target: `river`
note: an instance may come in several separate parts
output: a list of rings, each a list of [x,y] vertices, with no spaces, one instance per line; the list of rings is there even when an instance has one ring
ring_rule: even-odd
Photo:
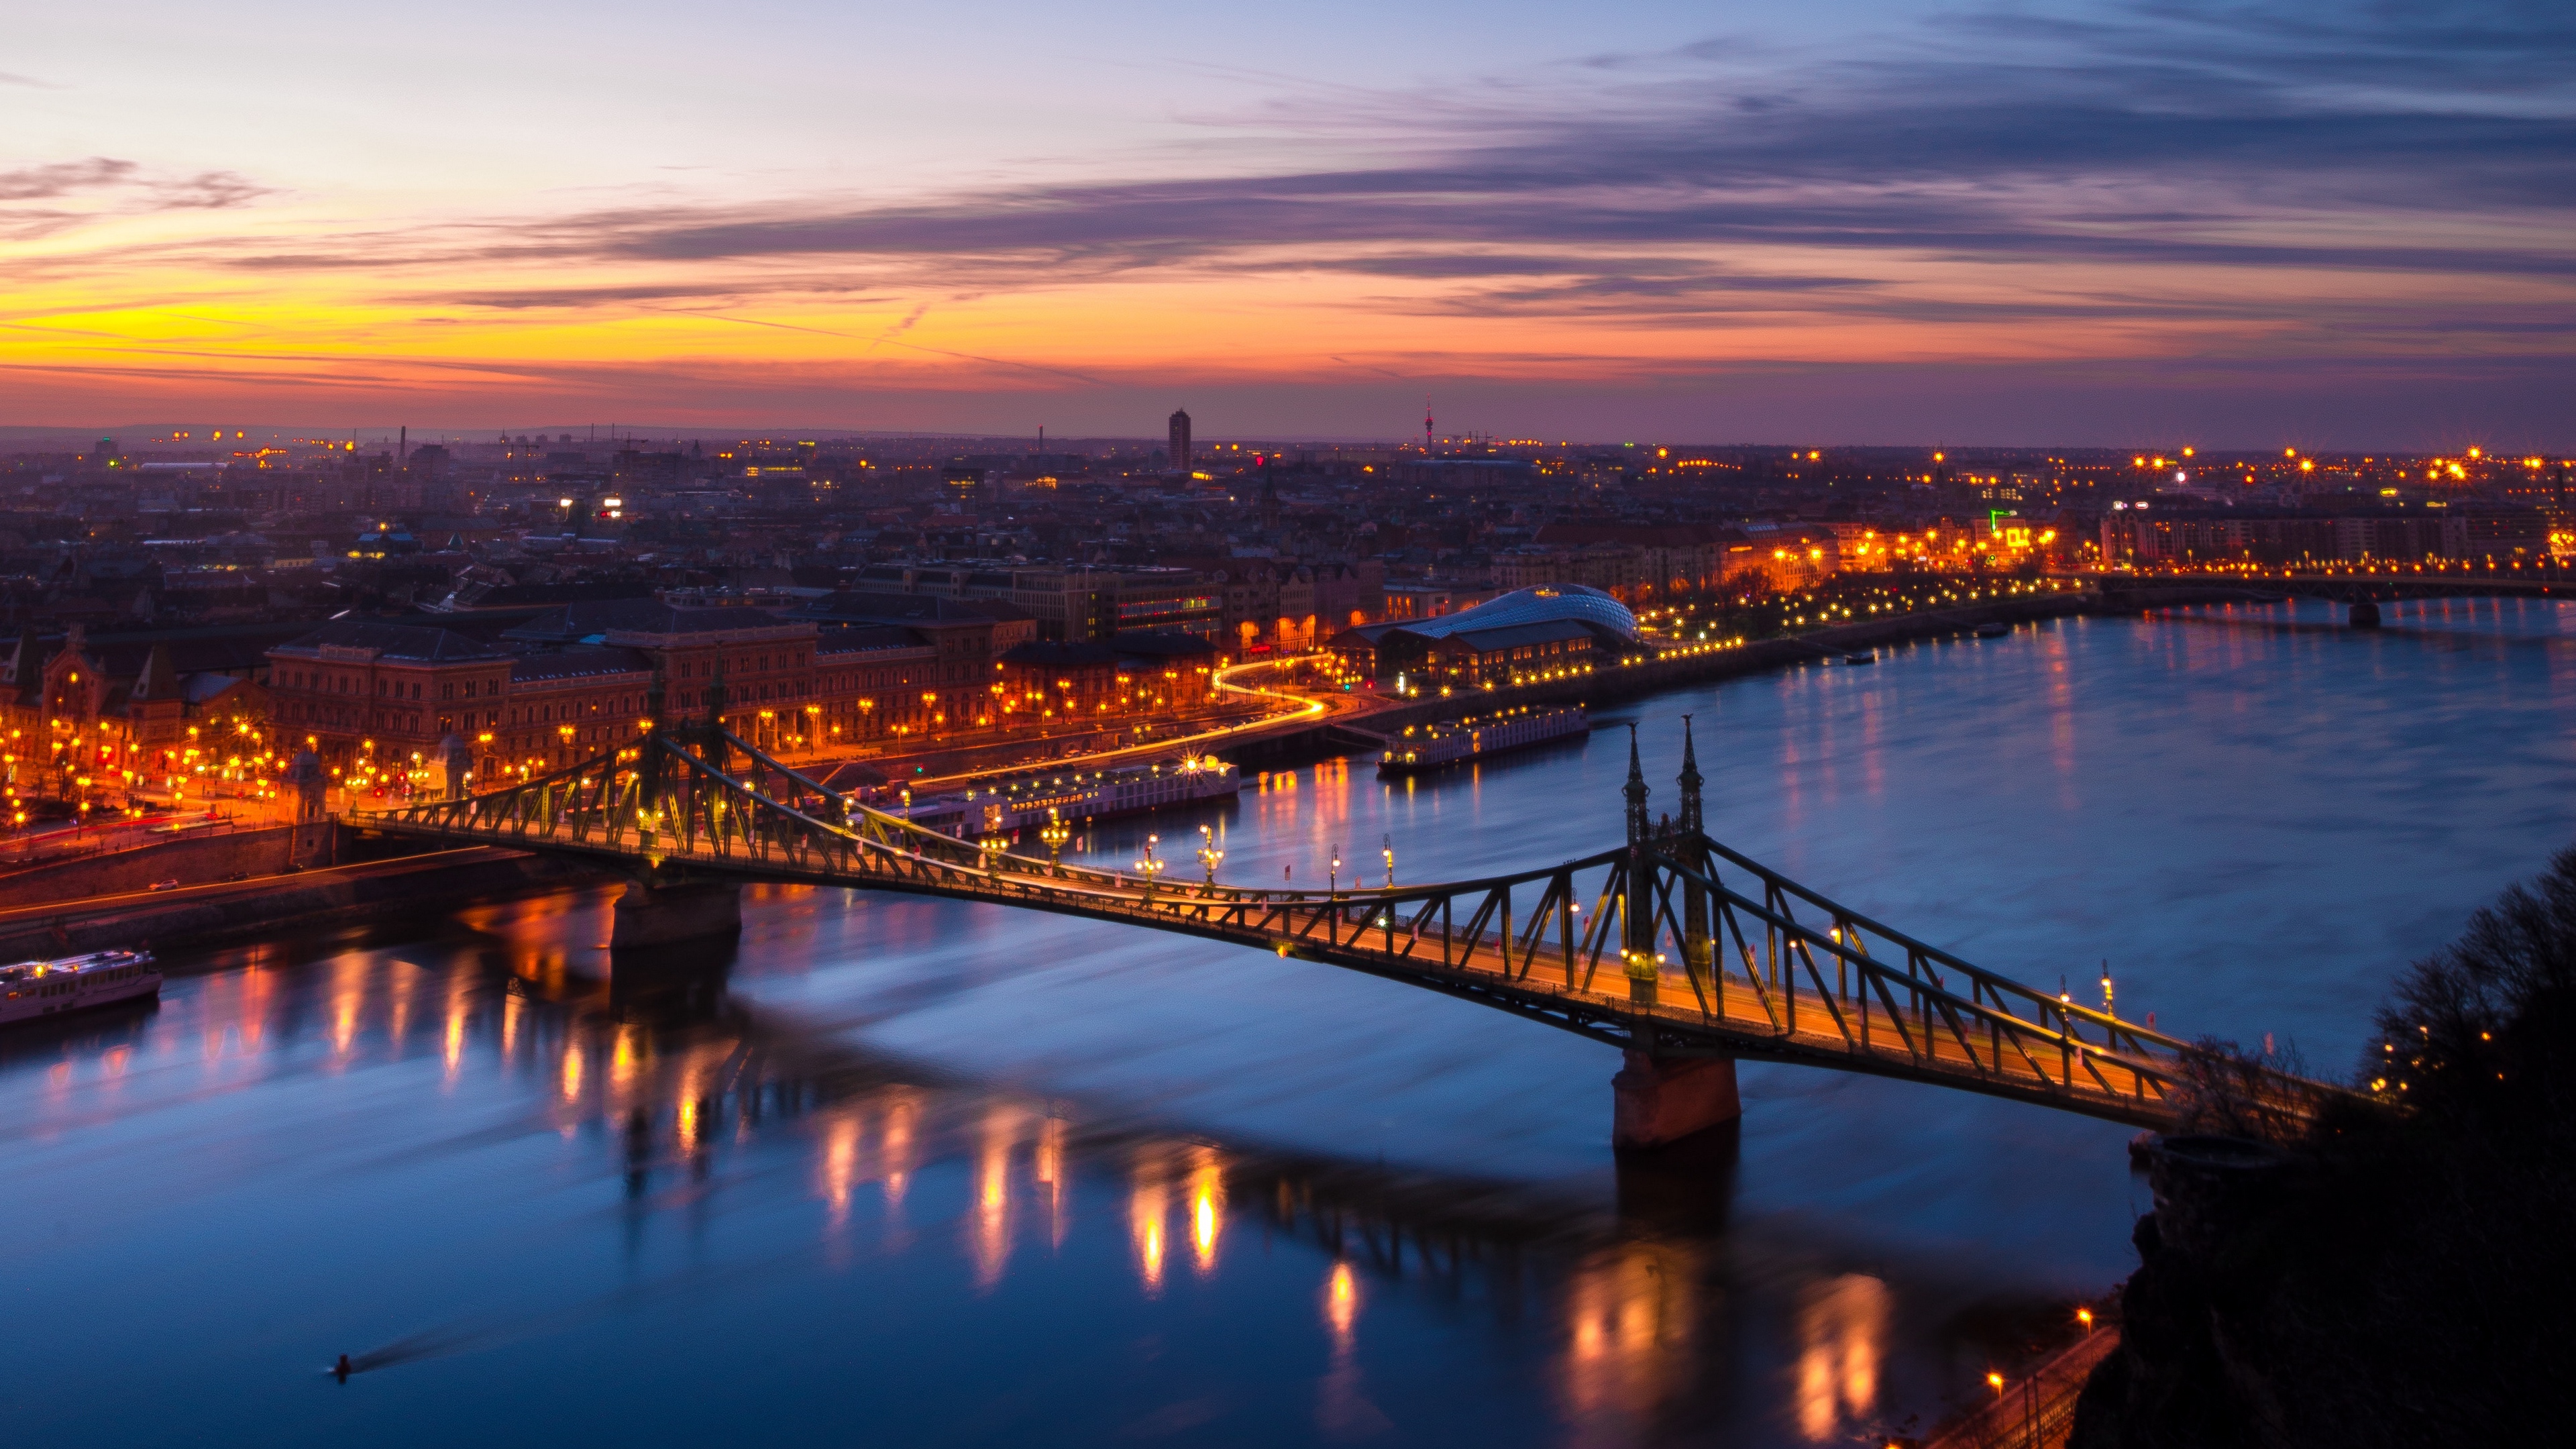
[[[763,886],[728,969],[605,978],[608,891],[578,891],[178,957],[158,1007],[0,1037],[0,1290],[17,1343],[9,1439],[28,1445],[599,1443],[1774,1445],[1870,1443],[1928,1427],[2128,1271],[2128,1226],[2146,1202],[2116,1126],[1939,1089],[1800,1068],[1745,1066],[1741,1128],[1680,1161],[1622,1172],[1607,1149],[1614,1052],[1503,1014],[1306,962],[995,907]],[[1877,917],[2008,974],[2096,999],[2106,961],[2124,1013],[2349,1070],[2386,981],[2571,837],[2576,617],[2547,601],[2398,605],[2379,634],[2352,633],[2321,603],[2056,622],[1890,649],[1870,668],[1821,663],[1605,709],[1591,739],[1405,784],[1346,760],[1268,778],[1228,807],[1103,826],[1067,854],[1123,865],[1155,830],[1174,872],[1195,874],[1201,823],[1224,848],[1223,879],[1322,885],[1337,845],[1350,878],[1470,878],[1590,852],[1615,839],[1629,720],[1637,722],[1657,811],[1672,807],[1684,712],[1695,717],[1712,834]]]

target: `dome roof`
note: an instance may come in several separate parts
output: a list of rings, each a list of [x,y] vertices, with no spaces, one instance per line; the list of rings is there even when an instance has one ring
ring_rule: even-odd
[[[1557,584],[1520,589],[1458,613],[1422,620],[1408,620],[1399,625],[1406,633],[1437,639],[1460,633],[1568,620],[1612,632],[1625,641],[1638,637],[1633,613],[1609,593],[1583,585]]]

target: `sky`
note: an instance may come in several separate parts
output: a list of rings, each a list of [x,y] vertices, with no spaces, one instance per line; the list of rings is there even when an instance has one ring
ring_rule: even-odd
[[[0,41],[0,424],[90,427],[152,420],[462,430],[614,424],[640,430],[870,429],[1147,437],[1185,405],[1203,437],[1405,437],[1430,405],[1442,430],[1582,441],[2576,448],[2576,8],[2558,0],[2093,0],[1943,5],[1884,0],[1537,5],[1523,0],[1340,0],[1273,6],[739,0],[726,6],[429,0],[391,10],[292,0],[27,7]]]

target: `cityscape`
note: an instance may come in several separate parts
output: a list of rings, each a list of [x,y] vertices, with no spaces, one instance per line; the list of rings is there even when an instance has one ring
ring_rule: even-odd
[[[1188,17],[1144,7],[618,15],[575,4],[334,21],[259,0],[217,22],[169,7],[32,19],[0,88],[0,1164],[18,1226],[0,1264],[45,1360],[11,1397],[10,1442],[44,1446],[738,1444],[2334,1449],[2544,1441],[2576,1408],[2547,1326],[2575,1269],[2576,1012],[2576,530],[2564,205],[2576,29],[2512,0],[2420,9],[2062,3],[1500,12],[1449,4]]]
[[[1713,639],[1728,648],[1976,595],[2083,580],[2500,579],[2547,589],[2576,545],[2566,458],[2278,453],[1740,448],[1536,445],[1452,438],[1370,447],[1200,440],[1180,410],[1165,442],[966,439],[599,439],[588,434],[253,439],[247,427],[179,427],[8,456],[12,552],[5,558],[14,810],[101,820],[222,799],[272,807],[298,745],[313,749],[339,789],[403,797],[425,788],[451,735],[471,746],[473,777],[487,783],[545,774],[636,733],[657,676],[670,712],[697,709],[721,661],[736,731],[792,760],[848,762],[845,781],[880,789],[910,769],[1039,760],[1201,734],[1266,712],[1227,672],[1263,665],[1343,686],[1340,711],[1662,656]],[[1386,650],[1383,636],[1521,591],[1570,585],[1606,592],[1638,616],[1637,639],[1562,625],[1563,638],[1478,652]]]

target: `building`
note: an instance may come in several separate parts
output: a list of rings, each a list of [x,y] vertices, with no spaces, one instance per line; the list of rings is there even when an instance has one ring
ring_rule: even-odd
[[[1221,628],[1209,632],[1178,625],[1220,640],[1238,657],[1267,652],[1301,652],[1318,648],[1341,630],[1370,622],[1385,615],[1384,563],[1373,558],[1352,564],[1299,562],[1258,558],[1186,558],[1175,560],[1193,571],[1203,586],[1197,591],[1216,600],[1222,614]]]
[[[1629,605],[1641,606],[1671,598],[1738,588],[1758,578],[1767,587],[1784,588],[1812,583],[1837,571],[1841,553],[1834,529],[1820,525],[1756,525],[1552,523],[1539,529],[1528,546],[1499,552],[1493,558],[1493,584],[1504,590],[1548,585],[1578,585],[1608,593]]]
[[[271,748],[268,694],[259,681],[261,633],[233,628],[192,629],[92,638],[76,623],[51,645],[29,629],[0,663],[0,775],[12,795],[97,799],[112,789],[161,792],[173,776],[243,778]]]
[[[1639,646],[1634,614],[1605,591],[1581,585],[1525,587],[1473,608],[1425,620],[1382,623],[1346,630],[1331,645],[1346,673],[1383,682],[1458,687],[1496,687],[1585,672],[1616,660]]]
[[[1385,583],[1381,589],[1384,619],[1395,622],[1439,617],[1484,603],[1496,596],[1496,589],[1458,584],[1437,584],[1425,582]]]
[[[330,769],[345,772],[435,758],[437,744],[449,732],[480,741],[477,775],[489,777],[507,760],[534,763],[534,745],[522,746],[509,696],[514,658],[507,649],[444,628],[346,619],[328,622],[308,634],[269,650],[272,716],[277,734],[290,744],[310,745]]]
[[[998,710],[1025,726],[1033,714],[1041,723],[1098,726],[1203,706],[1212,695],[1215,673],[1227,662],[1214,643],[1198,635],[1175,631],[1147,631],[1119,635],[1107,642],[1028,641],[995,659],[991,691]]]
[[[861,570],[856,582],[867,591],[931,594],[1009,604],[1034,621],[1039,640],[1062,642],[1100,642],[1121,631],[1174,628],[1216,639],[1226,631],[1223,603],[1194,569],[1150,567],[1039,567],[983,562],[949,564],[880,563]]]
[[[1185,472],[1190,469],[1193,461],[1192,444],[1192,420],[1186,410],[1177,410],[1169,417],[1169,461],[1173,468]]]

